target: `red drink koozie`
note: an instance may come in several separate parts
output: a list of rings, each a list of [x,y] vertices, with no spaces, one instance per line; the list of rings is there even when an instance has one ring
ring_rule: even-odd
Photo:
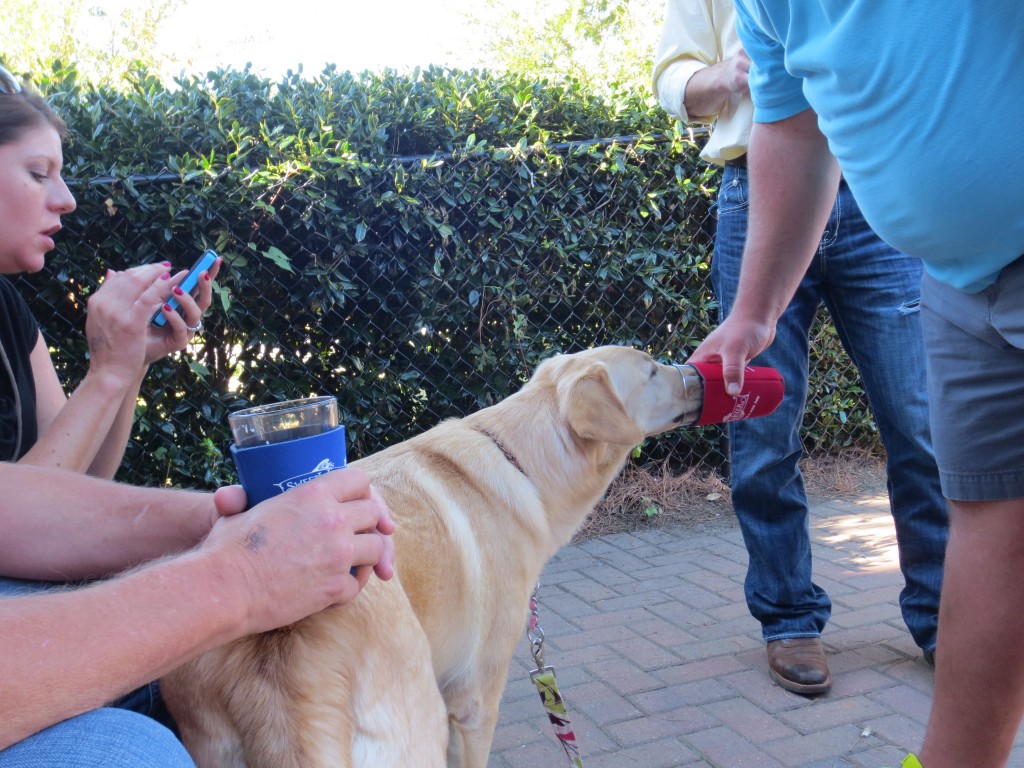
[[[744,382],[740,394],[733,396],[726,393],[721,363],[686,363],[698,371],[703,381],[703,405],[699,418],[690,426],[724,423],[768,415],[776,409],[783,399],[785,388],[783,380],[779,372],[774,368],[747,366],[744,371]]]

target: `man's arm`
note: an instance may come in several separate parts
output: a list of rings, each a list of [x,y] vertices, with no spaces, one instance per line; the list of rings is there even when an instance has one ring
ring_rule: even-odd
[[[25,579],[60,580],[95,578],[117,572],[149,560],[196,546],[209,531],[218,517],[212,494],[130,486],[62,470],[0,462],[0,575]]]
[[[717,80],[721,69],[719,33],[715,26],[715,6],[721,0],[668,0],[665,19],[655,55],[652,81],[655,95],[667,113],[683,122],[713,122],[721,105],[708,109],[702,98],[693,104],[684,96],[692,79],[700,74],[698,84],[711,85],[711,80]],[[708,69],[717,69],[711,77],[701,74]]]
[[[53,592],[0,599],[0,750],[52,724],[96,708],[164,674],[191,657],[242,634],[245,614],[240,584],[232,583],[230,570],[213,558],[190,554],[82,589],[57,588]]]
[[[695,361],[721,361],[729,392],[737,393],[742,383],[744,365],[770,344],[774,337],[776,322],[791,300],[813,257],[837,194],[840,170],[817,123],[817,115],[810,109],[776,123],[756,123],[753,130],[748,160],[751,194],[748,235],[744,252],[736,301],[727,319],[707,337],[690,358]]]
[[[172,670],[186,660],[238,637],[287,625],[317,611],[355,598],[376,567],[378,575],[390,576],[393,554],[389,535],[393,527],[386,506],[374,494],[364,473],[352,469],[335,471],[238,515],[240,488],[221,489],[216,496],[221,515],[201,547],[85,588],[0,599],[0,750],[56,722],[94,708]]]

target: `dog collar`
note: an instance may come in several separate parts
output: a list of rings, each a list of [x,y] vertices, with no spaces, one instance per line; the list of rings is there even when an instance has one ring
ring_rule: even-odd
[[[525,476],[526,474],[515,455],[504,445],[498,437],[488,430],[484,429],[479,429],[480,432],[492,440],[496,446],[504,455],[507,460],[521,473]]]

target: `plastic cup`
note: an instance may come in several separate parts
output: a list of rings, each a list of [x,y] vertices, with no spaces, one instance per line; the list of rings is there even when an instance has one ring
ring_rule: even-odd
[[[242,485],[246,491],[250,506],[309,481],[326,472],[346,466],[345,427],[339,424],[337,401],[333,396],[320,396],[281,402],[232,412],[228,417],[234,440],[230,450]]]
[[[240,448],[279,443],[316,435],[335,429],[339,424],[337,400],[332,396],[318,396],[285,401],[245,409],[228,414],[228,419],[235,445]]]

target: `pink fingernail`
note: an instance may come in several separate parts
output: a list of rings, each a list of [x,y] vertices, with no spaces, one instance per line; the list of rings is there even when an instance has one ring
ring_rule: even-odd
[[[173,310],[171,306],[171,305],[165,303],[163,307],[163,309],[167,312],[172,312]]]
[[[211,279],[209,272],[204,272],[203,275],[203,280],[207,282],[209,282]]]
[[[167,261],[162,261],[161,264],[166,267],[170,267],[171,266],[171,262]]]
[[[169,279],[171,275],[170,274],[169,272],[162,275],[160,279],[165,280]]]
[[[184,294],[184,292],[179,286],[175,286],[172,291],[174,294],[179,295],[179,296]]]

